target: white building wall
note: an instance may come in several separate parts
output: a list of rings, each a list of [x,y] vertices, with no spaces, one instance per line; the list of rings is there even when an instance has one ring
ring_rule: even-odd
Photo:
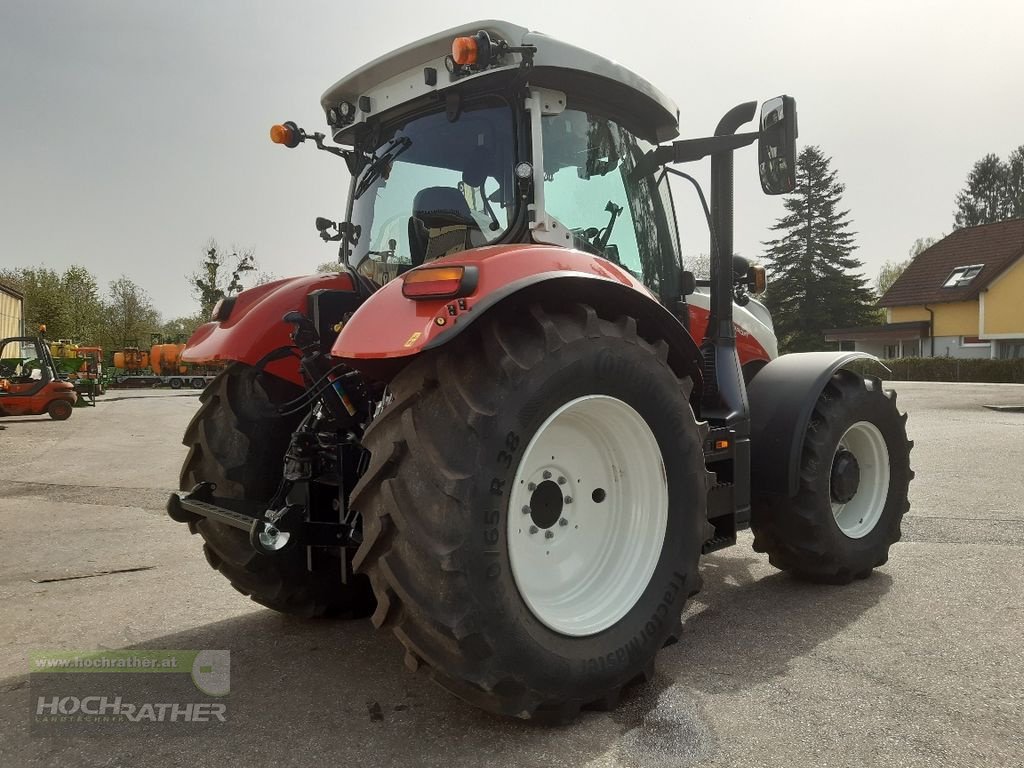
[[[862,352],[873,355],[877,357],[885,357],[885,343],[878,341],[865,341],[859,340],[855,342],[855,351]]]
[[[962,337],[956,336],[943,336],[934,338],[934,356],[939,357],[950,357],[962,359],[987,359],[992,355],[991,345],[962,344]],[[922,339],[922,353],[928,357],[931,353],[931,339]]]

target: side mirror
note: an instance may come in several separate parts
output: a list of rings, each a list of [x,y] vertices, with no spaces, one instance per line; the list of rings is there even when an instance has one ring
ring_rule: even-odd
[[[334,222],[323,217],[318,216],[315,220],[315,226],[318,231],[323,232],[326,230],[335,226]]]
[[[796,156],[797,116],[795,99],[787,96],[780,96],[767,101],[762,105],[758,143],[759,167],[762,189],[768,195],[788,194],[796,188]]]

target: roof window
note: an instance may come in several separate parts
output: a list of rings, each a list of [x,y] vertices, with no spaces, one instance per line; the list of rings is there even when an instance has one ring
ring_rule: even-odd
[[[984,264],[959,266],[954,269],[944,283],[942,287],[949,288],[957,288],[964,287],[970,284],[973,280],[982,271]]]

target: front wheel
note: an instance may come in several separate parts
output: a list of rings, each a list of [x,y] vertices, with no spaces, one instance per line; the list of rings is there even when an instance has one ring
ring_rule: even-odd
[[[47,412],[51,419],[56,420],[66,420],[72,415],[73,407],[69,401],[61,399],[50,401],[47,407]]]
[[[840,369],[819,397],[804,439],[797,494],[791,500],[760,494],[754,488],[751,525],[755,535],[754,550],[767,553],[772,564],[803,579],[832,583],[845,583],[869,576],[872,569],[887,562],[890,546],[901,538],[900,521],[909,507],[908,488],[913,475],[908,455],[913,444],[906,439],[905,418],[897,409],[895,392],[882,390],[879,380]]]
[[[692,382],[669,367],[665,343],[641,337],[633,317],[604,318],[589,306],[577,305],[551,310],[535,306],[483,319],[448,346],[415,361],[392,381],[393,401],[368,429],[363,443],[371,452],[370,466],[353,493],[352,506],[364,516],[364,541],[353,563],[370,576],[379,605],[373,623],[391,629],[405,646],[407,665],[425,667],[440,685],[477,706],[500,714],[565,721],[586,705],[611,707],[624,685],[651,675],[656,651],[679,635],[681,607],[698,588],[697,562],[703,540],[707,486],[701,443],[704,427],[696,422],[688,401]]]

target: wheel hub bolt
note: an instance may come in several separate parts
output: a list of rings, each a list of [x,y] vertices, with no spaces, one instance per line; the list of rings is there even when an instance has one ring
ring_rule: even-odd
[[[545,532],[545,538],[547,539],[551,539],[554,537],[554,533],[549,530]]]
[[[559,485],[564,485],[566,482],[566,478],[563,476],[559,476],[557,481]]]
[[[563,527],[568,525],[568,520],[564,517],[559,520],[559,525]]]
[[[573,498],[570,496],[565,496],[564,499],[564,503],[566,504],[570,504],[573,502]]]
[[[543,473],[543,478],[546,480],[551,478],[552,474],[550,471],[546,470]]]
[[[531,514],[531,510],[530,506],[526,505],[524,505],[521,510],[523,514]]]
[[[529,526],[529,532],[532,536],[532,534],[536,534],[538,532],[538,528],[534,525]]]
[[[531,482],[527,486],[527,490],[531,492],[532,492],[536,490],[536,484]]]

